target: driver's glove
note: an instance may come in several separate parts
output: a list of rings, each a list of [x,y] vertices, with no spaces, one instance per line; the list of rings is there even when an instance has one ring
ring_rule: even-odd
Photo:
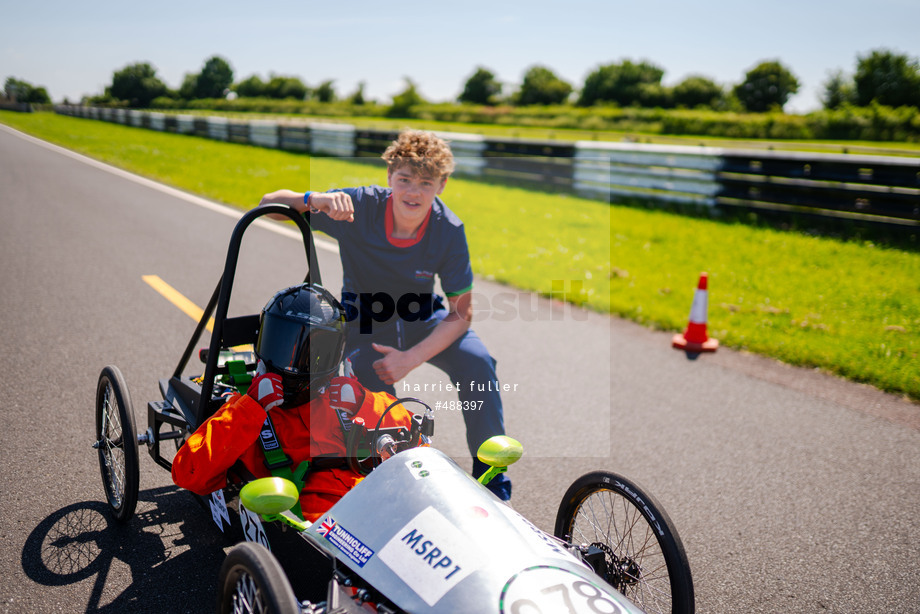
[[[350,417],[357,413],[364,401],[365,395],[365,391],[357,379],[349,377],[340,376],[332,379],[329,384],[327,389],[330,406],[340,412],[344,412]]]
[[[247,391],[247,395],[257,401],[267,412],[283,402],[283,385],[281,376],[275,373],[267,372],[262,362],[260,361],[255,375]]]

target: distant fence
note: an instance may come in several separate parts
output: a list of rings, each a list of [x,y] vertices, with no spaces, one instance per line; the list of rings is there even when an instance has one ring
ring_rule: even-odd
[[[33,106],[29,103],[21,103],[6,101],[0,101],[0,110],[4,110],[20,112],[24,112],[28,113],[33,111]]]
[[[472,134],[438,133],[449,140],[456,160],[458,175],[542,189],[557,190],[610,201],[667,202],[726,208],[738,207],[759,211],[786,211],[904,226],[920,226],[920,158],[770,151],[592,141],[566,142],[487,137]],[[124,109],[56,105],[56,113],[255,146],[347,158],[378,158],[398,133],[336,123],[239,120],[213,116],[176,115]]]

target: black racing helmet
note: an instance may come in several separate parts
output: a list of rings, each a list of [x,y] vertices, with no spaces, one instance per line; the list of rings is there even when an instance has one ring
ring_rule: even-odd
[[[254,352],[270,372],[281,374],[284,390],[284,406],[294,406],[303,404],[315,397],[337,371],[344,355],[345,339],[345,318],[344,309],[331,293],[318,284],[301,284],[278,292],[261,311],[260,329]]]

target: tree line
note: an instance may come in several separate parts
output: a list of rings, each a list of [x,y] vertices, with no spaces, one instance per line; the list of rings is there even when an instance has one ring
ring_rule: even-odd
[[[798,92],[801,84],[790,68],[775,60],[762,61],[745,73],[743,80],[736,84],[722,85],[703,75],[690,75],[672,87],[661,84],[665,70],[652,62],[627,60],[601,65],[591,71],[578,89],[546,66],[536,65],[529,68],[518,85],[503,84],[490,69],[480,66],[465,81],[457,102],[485,106],[533,106],[566,105],[589,107],[599,105],[666,109],[677,108],[756,112],[781,111],[791,96]],[[310,87],[297,77],[272,74],[266,79],[254,74],[235,83],[231,65],[219,55],[205,60],[200,72],[186,74],[179,89],[171,89],[157,76],[155,68],[147,61],[130,64],[114,72],[111,83],[103,93],[83,101],[98,104],[120,104],[136,108],[159,107],[180,107],[189,101],[234,98],[259,98],[329,103],[341,100],[356,106],[371,102],[365,98],[363,82],[348,96],[340,98],[331,79]],[[920,107],[920,65],[916,59],[887,49],[876,49],[858,57],[853,74],[838,70],[831,73],[823,85],[822,104],[825,109],[876,104],[891,107]],[[11,77],[4,86],[4,97],[22,102],[49,103],[50,99],[45,88]],[[389,115],[404,116],[411,107],[427,103],[412,80],[407,78],[404,90],[392,96]]]
[[[50,104],[51,100],[46,88],[41,86],[35,86],[23,80],[12,77],[8,77],[4,84],[3,99],[13,102],[35,104]]]
[[[599,104],[614,104],[621,107],[706,109],[756,112],[781,111],[790,97],[798,92],[801,84],[792,71],[777,60],[763,61],[748,71],[740,83],[730,86],[724,86],[703,75],[691,75],[671,88],[661,83],[665,70],[649,61],[625,61],[600,66],[588,75],[580,91],[576,94],[572,85],[561,79],[545,66],[534,66],[527,71],[519,88],[503,100],[501,94],[501,85],[490,70],[480,66],[467,81],[458,101],[491,106],[503,102],[515,105],[553,105],[574,102],[575,106],[587,107]],[[916,59],[883,48],[857,57],[855,74],[848,75],[841,70],[834,72],[824,84],[822,100],[824,109],[836,109],[846,105],[867,106],[873,103],[892,107],[909,106],[920,107],[920,66]]]

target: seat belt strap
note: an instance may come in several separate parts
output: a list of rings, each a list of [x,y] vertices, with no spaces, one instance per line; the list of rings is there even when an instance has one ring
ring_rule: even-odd
[[[265,457],[265,464],[273,476],[286,479],[296,484],[299,493],[303,488],[305,483],[305,477],[310,465],[309,461],[305,461],[299,464],[296,471],[292,470],[293,460],[283,451],[270,418],[267,414],[260,433],[259,442]],[[303,521],[304,518],[299,499],[291,510]]]

